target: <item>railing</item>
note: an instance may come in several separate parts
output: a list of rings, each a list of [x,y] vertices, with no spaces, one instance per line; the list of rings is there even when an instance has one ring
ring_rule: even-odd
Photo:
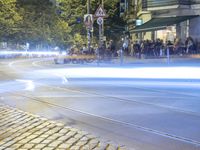
[[[145,9],[155,7],[162,7],[174,5],[191,5],[192,1],[193,0],[142,0],[142,8]]]

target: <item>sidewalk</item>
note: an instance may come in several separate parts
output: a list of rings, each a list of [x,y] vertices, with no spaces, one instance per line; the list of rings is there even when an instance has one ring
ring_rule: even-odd
[[[66,126],[64,124],[48,120],[39,116],[34,115],[9,106],[3,105],[0,104],[0,150],[126,150],[125,146],[116,146],[107,142],[102,142],[96,137],[92,136],[92,135],[80,130]]]
[[[184,56],[172,55],[169,58],[169,59],[166,57],[157,57],[141,58],[141,59],[133,57],[134,56],[123,56],[123,58],[117,57],[113,59],[110,61],[101,62],[100,61],[99,66],[126,66],[143,65],[155,65],[153,64],[160,65],[171,65],[176,64],[193,63],[200,63],[200,55],[198,54],[194,54],[196,55],[182,55]],[[96,61],[93,65],[97,64],[97,62]]]

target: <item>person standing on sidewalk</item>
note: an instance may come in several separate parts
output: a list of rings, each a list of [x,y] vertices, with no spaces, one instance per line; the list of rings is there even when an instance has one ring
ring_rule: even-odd
[[[134,46],[133,44],[134,50],[136,57],[137,58],[141,59],[141,49],[140,45],[138,41],[135,41]]]

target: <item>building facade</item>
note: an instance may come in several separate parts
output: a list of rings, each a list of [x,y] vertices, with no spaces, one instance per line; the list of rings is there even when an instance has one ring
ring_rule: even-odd
[[[127,6],[126,13],[125,13],[127,21],[128,31],[133,41],[134,40],[138,40],[149,39],[154,40],[158,38],[163,39],[164,42],[169,40],[173,42],[175,38],[179,38],[183,40],[190,36],[196,41],[200,41],[200,0],[143,0],[126,0]]]

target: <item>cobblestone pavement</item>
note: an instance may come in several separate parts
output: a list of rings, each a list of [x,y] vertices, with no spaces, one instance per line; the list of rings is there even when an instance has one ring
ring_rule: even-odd
[[[83,131],[69,127],[68,127],[61,123],[54,122],[38,116],[22,111],[18,109],[3,105],[0,105],[0,150],[123,150],[127,149],[123,146],[114,146],[113,144],[109,144],[109,142],[102,142],[97,138]]]

